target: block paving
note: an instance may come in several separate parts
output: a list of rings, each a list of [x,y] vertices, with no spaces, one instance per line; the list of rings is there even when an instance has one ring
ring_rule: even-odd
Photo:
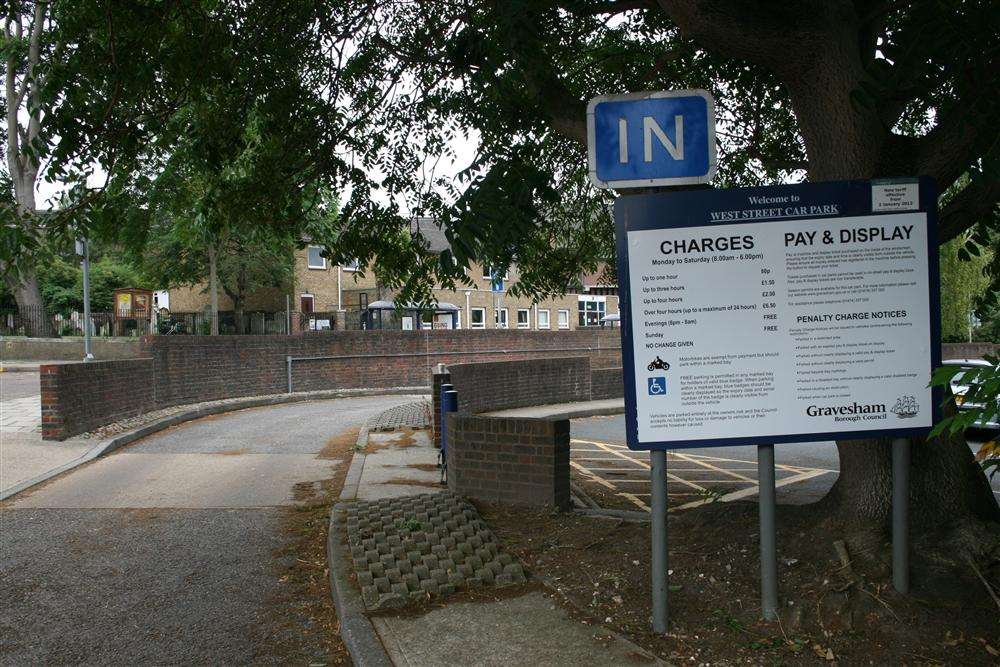
[[[367,425],[370,431],[392,431],[403,427],[416,428],[427,428],[431,422],[431,404],[429,400],[424,400],[395,406],[372,418]]]
[[[346,508],[346,524],[348,543],[365,607],[371,610],[401,607],[414,600],[451,594],[457,591],[487,587],[499,587],[523,583],[526,579],[523,569],[509,554],[503,552],[495,536],[471,505],[452,493],[446,492],[354,503]]]

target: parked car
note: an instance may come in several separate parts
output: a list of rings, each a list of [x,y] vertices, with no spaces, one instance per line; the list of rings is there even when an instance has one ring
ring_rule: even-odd
[[[965,396],[970,388],[968,384],[963,382],[965,372],[958,372],[951,380],[951,389],[954,396],[956,405],[959,410],[968,410],[980,408],[980,404],[965,402]],[[992,368],[992,363],[981,359],[949,359],[942,362],[942,366],[955,366],[966,369],[979,368]],[[979,420],[973,423],[973,428],[995,431],[1000,431],[1000,423],[995,415],[993,418],[987,421]],[[1000,397],[997,398],[998,404],[1000,406]]]

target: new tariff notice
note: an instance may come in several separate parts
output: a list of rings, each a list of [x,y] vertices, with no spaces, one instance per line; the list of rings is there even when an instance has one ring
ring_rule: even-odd
[[[820,211],[816,218],[635,231],[627,234],[639,442],[788,434],[931,426],[929,348],[911,341],[929,341],[927,218],[924,212],[839,218]],[[658,357],[670,367],[646,367]]]

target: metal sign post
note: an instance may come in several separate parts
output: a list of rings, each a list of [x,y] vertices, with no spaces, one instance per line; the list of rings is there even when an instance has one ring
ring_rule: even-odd
[[[892,566],[893,585],[896,591],[905,594],[909,591],[909,490],[910,444],[908,439],[899,438],[892,441],[892,472],[893,476],[892,499]]]
[[[758,482],[759,486],[759,507],[761,590],[762,617],[767,620],[776,620],[778,616],[778,600],[776,538],[776,519],[774,444],[762,444],[757,447]]]
[[[590,179],[599,187],[623,190],[635,188],[665,192],[667,187],[708,183],[717,170],[715,139],[714,100],[706,90],[637,93],[596,97],[590,101],[587,112]],[[653,630],[659,633],[666,633],[668,616],[667,477],[667,459],[664,451],[653,451],[651,455],[652,568],[651,572],[653,619]],[[666,381],[651,384],[651,391],[666,392]]]
[[[85,238],[81,238],[76,241],[76,253],[82,257],[83,299],[84,311],[84,344],[85,352],[84,361],[94,361],[94,356],[92,353],[92,332],[90,308],[89,252],[89,241]]]
[[[652,551],[651,570],[653,631],[660,634],[667,632],[668,610],[668,555],[667,532],[667,495],[666,451],[651,451],[651,535]]]

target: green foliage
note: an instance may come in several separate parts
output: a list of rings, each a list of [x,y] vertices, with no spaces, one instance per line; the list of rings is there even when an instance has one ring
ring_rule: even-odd
[[[992,253],[985,249],[980,251],[977,245],[975,255],[964,252],[969,242],[963,235],[939,247],[942,338],[943,342],[957,342],[968,341],[972,332],[972,319],[979,297],[983,294],[989,283],[985,270]]]
[[[42,297],[48,312],[66,315],[74,311],[83,312],[83,286],[82,269],[78,257],[72,256],[56,256],[39,266],[38,275]],[[130,264],[110,254],[91,261],[90,280],[91,311],[96,312],[108,312],[114,310],[113,291],[118,288],[129,287],[151,288],[151,284]]]
[[[980,236],[983,240],[984,248],[989,248],[992,256],[985,268],[985,273],[989,282],[977,301],[975,313],[981,324],[973,334],[977,341],[1000,343],[1000,249],[1000,212],[993,216],[991,225],[981,224],[980,227],[985,227]]]
[[[956,399],[951,395],[950,386],[951,380],[961,373],[960,384],[969,388],[960,399],[964,409],[955,411],[952,415],[944,418],[931,430],[930,437],[945,434],[953,435],[962,433],[977,422],[1000,422],[1000,356],[985,355],[985,359],[990,362],[991,366],[974,367],[970,369],[948,366],[937,369],[932,376],[931,386],[942,387],[946,394],[946,404]],[[982,467],[992,475],[1000,469],[1000,449],[995,441],[991,441],[982,447],[978,457],[982,462]]]
[[[164,230],[176,224],[176,274],[196,275],[206,247],[264,226],[284,242],[299,243],[323,192],[348,193],[341,214],[319,235],[329,257],[373,263],[380,285],[404,290],[400,300],[428,300],[430,284],[461,285],[471,260],[503,269],[516,262],[522,270],[516,293],[536,296],[565,290],[579,275],[615,258],[609,209],[614,194],[594,189],[587,177],[581,137],[587,98],[616,91],[706,87],[718,100],[720,187],[800,180],[824,161],[809,162],[804,131],[803,82],[815,79],[832,44],[857,44],[857,61],[843,73],[860,79],[833,114],[855,116],[842,126],[894,128],[895,134],[865,145],[886,146],[884,156],[842,175],[860,177],[916,173],[912,156],[940,154],[920,146],[934,123],[958,114],[963,122],[961,136],[981,139],[947,151],[960,162],[934,175],[945,189],[962,173],[969,175],[964,191],[982,184],[989,204],[998,161],[995,131],[996,79],[992,2],[887,3],[866,9],[847,21],[832,16],[829,4],[709,2],[731,34],[725,39],[707,39],[657,3],[622,11],[632,4],[579,0],[537,0],[371,3],[352,0],[231,0],[203,3],[110,3],[93,0],[54,0],[48,4],[36,107],[44,131],[25,151],[45,164],[45,176],[71,188],[64,204],[53,214],[23,218],[1,201],[0,262],[8,270],[40,261],[47,242],[65,243],[80,230],[125,245],[140,255],[170,236]],[[428,253],[426,239],[410,232],[410,215],[430,215],[444,226],[451,248],[439,254]],[[453,140],[470,134],[479,152],[456,178],[436,168],[453,158]],[[18,77],[26,71],[23,39],[0,44]],[[831,143],[861,155],[856,138],[836,136]],[[792,40],[775,56],[774,41],[808,36],[811,52]],[[97,164],[108,174],[101,188],[86,185]],[[32,3],[12,3],[10,11],[27,16]]]

